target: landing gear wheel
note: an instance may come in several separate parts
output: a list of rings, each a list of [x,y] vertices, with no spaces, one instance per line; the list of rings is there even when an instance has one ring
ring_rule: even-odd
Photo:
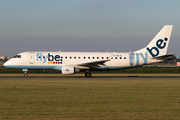
[[[91,73],[90,72],[86,72],[85,75],[85,77],[91,77]]]
[[[28,76],[28,74],[24,74],[24,77],[27,78]]]

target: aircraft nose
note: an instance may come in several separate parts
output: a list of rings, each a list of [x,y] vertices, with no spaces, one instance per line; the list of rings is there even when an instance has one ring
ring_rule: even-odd
[[[9,60],[2,65],[5,67],[7,67],[11,65],[12,61],[10,60]]]

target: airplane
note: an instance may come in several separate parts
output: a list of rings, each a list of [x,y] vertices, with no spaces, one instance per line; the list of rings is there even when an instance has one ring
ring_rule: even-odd
[[[49,52],[33,51],[23,52],[18,54],[6,62],[5,62],[3,66],[6,67],[10,68],[21,69],[24,73],[24,77],[28,77],[28,69],[40,69],[44,70],[49,69],[57,70],[62,72],[62,74],[68,75],[76,73],[83,71],[85,72],[85,77],[91,77],[91,75],[90,71],[112,70],[118,70],[122,69],[138,67],[149,64],[158,63],[164,61],[170,60],[175,58],[175,54],[167,54],[167,51],[173,26],[174,25],[165,25],[147,46],[139,50],[132,52],[126,52],[128,53],[122,52],[60,52],[62,51],[56,52]]]

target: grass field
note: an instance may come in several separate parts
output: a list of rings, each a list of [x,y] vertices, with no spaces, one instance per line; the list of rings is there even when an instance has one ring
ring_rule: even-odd
[[[132,79],[128,78],[123,78],[119,79],[113,78],[100,78],[102,79],[94,78],[57,78],[49,79],[51,78],[40,79],[26,78],[28,79],[20,78],[13,79],[9,78],[0,78],[0,119],[27,120],[33,119],[34,120],[45,119],[43,120],[58,119],[124,119],[160,119],[164,120],[175,119],[180,119],[180,79],[170,78],[149,79],[143,78]]]

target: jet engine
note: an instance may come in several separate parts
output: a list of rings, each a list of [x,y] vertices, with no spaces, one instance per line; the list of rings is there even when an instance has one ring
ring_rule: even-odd
[[[73,74],[81,71],[79,70],[81,69],[73,67],[69,66],[63,66],[62,69],[62,74],[66,74],[67,75],[69,74]]]

